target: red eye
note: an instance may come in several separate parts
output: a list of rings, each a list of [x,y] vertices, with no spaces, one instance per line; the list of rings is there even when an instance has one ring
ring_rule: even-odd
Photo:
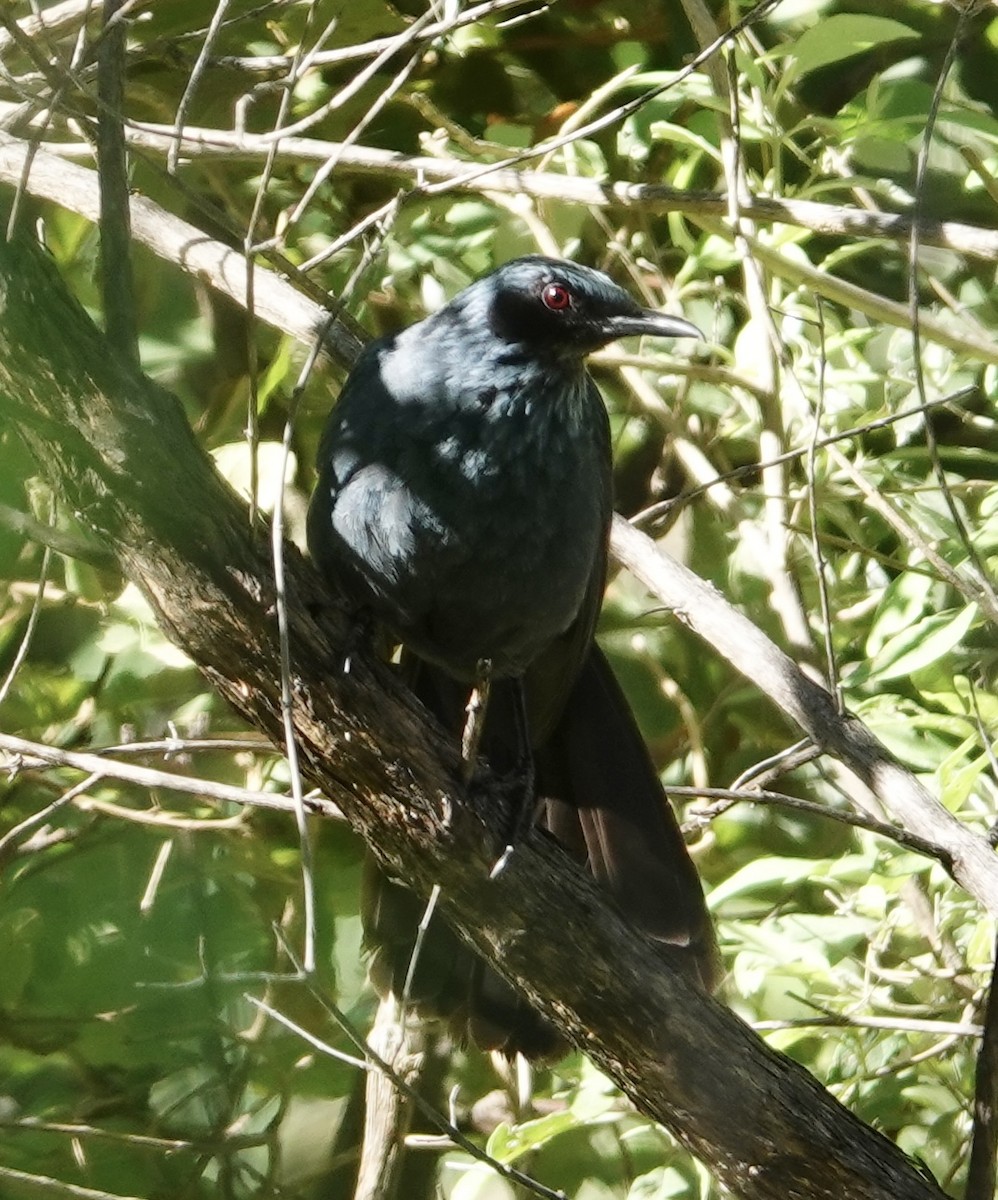
[[[546,286],[542,293],[542,301],[547,308],[553,311],[562,311],[568,309],[571,304],[571,294],[567,287],[558,283],[551,283]]]

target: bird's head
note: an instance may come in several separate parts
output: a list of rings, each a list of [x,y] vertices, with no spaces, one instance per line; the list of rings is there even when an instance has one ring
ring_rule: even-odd
[[[566,261],[540,256],[532,256],[511,260],[473,285],[462,294],[474,308],[483,305],[491,333],[504,342],[559,356],[578,359],[620,338],[643,335],[661,337],[703,337],[700,331],[687,320],[641,307],[631,296],[602,272]]]

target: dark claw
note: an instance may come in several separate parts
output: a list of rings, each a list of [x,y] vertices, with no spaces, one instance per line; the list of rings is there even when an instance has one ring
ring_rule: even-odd
[[[507,865],[515,849],[526,836],[534,823],[538,806],[533,756],[527,752],[518,770],[501,781],[502,789],[509,797],[505,836],[502,841],[500,854],[490,872],[490,878],[496,878]]]

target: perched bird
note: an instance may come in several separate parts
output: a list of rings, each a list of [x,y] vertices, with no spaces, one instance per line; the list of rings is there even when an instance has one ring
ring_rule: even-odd
[[[699,337],[690,322],[641,307],[603,273],[565,261],[532,255],[509,262],[472,284],[428,318],[368,346],[345,383],[322,437],[308,521],[309,551],[320,570],[404,649],[403,665],[414,691],[445,726],[460,734],[470,687],[488,670],[493,681],[480,749],[497,772],[523,771],[525,754],[530,758],[530,813],[544,827],[584,863],[634,923],[661,941],[685,948],[691,968],[708,988],[715,981],[716,947],[699,880],[632,713],[593,635],[605,582],[612,503],[611,450],[607,413],[585,363],[586,356],[620,337]],[[559,1048],[555,1032],[435,917],[410,984],[411,999],[487,1047],[543,1057]],[[380,990],[403,990],[422,904],[372,867],[367,874],[363,906],[372,977]]]

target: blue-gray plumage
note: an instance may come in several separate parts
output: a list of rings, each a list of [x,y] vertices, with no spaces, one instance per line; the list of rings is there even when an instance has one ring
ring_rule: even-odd
[[[713,971],[713,943],[698,880],[628,707],[593,637],[604,584],[612,495],[608,416],[584,362],[589,353],[625,335],[698,336],[689,322],[642,308],[604,274],[569,262],[534,256],[515,260],[477,281],[427,319],[369,345],[351,372],[322,438],[308,525],[309,548],[318,567],[422,663],[409,670],[417,693],[444,723],[457,730],[466,692],[485,660],[497,681],[486,722],[483,750],[498,770],[512,768],[524,750],[518,714],[526,712],[546,826],[583,859],[636,921],[659,938],[690,948],[703,976]],[[439,1007],[460,1007],[476,1036],[508,1048],[545,1049],[548,1030],[496,985],[488,1004],[472,1002],[463,983],[459,1001],[436,998]],[[409,918],[388,884],[368,887],[368,940],[377,946],[372,972],[390,986],[404,976],[409,960]],[[423,995],[450,987],[432,973],[461,959],[455,944],[425,970]]]
[[[476,283],[428,319],[369,346],[350,376],[326,429],[319,455],[320,475],[309,524],[310,547],[321,568],[347,576],[354,591],[416,653],[462,679],[473,680],[480,659],[490,659],[495,676],[520,676],[547,646],[570,627],[582,608],[595,572],[601,584],[610,508],[610,446],[606,412],[583,362],[587,352],[630,332],[681,335],[696,332],[684,321],[645,311],[600,272],[535,256],[514,261]]]

